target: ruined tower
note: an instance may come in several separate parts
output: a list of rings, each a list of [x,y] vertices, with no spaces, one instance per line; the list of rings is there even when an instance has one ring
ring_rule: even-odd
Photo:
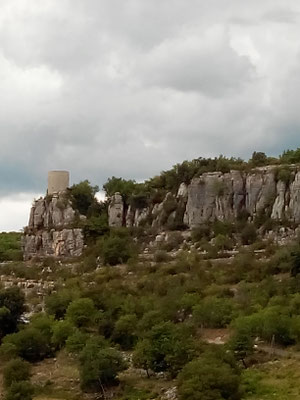
[[[58,193],[66,190],[69,186],[69,172],[67,171],[49,171],[48,174],[48,188],[47,193],[49,194]]]

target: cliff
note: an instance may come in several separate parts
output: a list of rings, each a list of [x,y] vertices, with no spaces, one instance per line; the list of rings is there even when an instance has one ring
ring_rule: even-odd
[[[247,213],[250,220],[260,213],[266,215],[275,220],[287,220],[298,224],[300,220],[300,170],[294,166],[284,169],[285,174],[279,173],[281,167],[268,166],[257,168],[249,172],[245,172],[233,170],[227,173],[216,172],[204,173],[199,177],[193,178],[188,186],[182,182],[176,194],[169,192],[161,203],[151,204],[146,208],[140,209],[126,206],[118,192],[112,197],[109,208],[109,220],[110,226],[139,226],[147,224],[160,228],[177,225],[182,227],[193,228],[206,222],[215,220],[232,221],[242,213]]]
[[[24,232],[23,243],[24,259],[27,260],[35,256],[44,257],[48,256],[65,257],[80,256],[84,247],[82,230],[71,226],[75,218],[75,211],[63,191],[34,201],[30,213],[29,222]]]

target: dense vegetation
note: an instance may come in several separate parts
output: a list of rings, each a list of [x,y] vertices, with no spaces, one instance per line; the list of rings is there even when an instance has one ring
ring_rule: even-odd
[[[106,394],[115,390],[115,398],[131,400],[156,398],[156,389],[141,389],[138,376],[132,379],[134,368],[145,370],[143,381],[155,387],[159,374],[164,374],[165,380],[177,386],[179,399],[235,399],[250,398],[260,391],[259,381],[248,373],[252,365],[263,361],[254,346],[258,338],[267,345],[296,346],[300,345],[300,304],[299,293],[300,247],[298,241],[286,248],[280,248],[269,242],[262,243],[251,237],[251,245],[240,250],[233,260],[226,259],[226,251],[220,239],[234,234],[234,228],[229,223],[216,223],[206,229],[195,230],[189,240],[183,243],[179,233],[173,232],[167,241],[156,250],[167,255],[167,260],[149,261],[135,257],[148,235],[134,234],[125,229],[114,230],[101,236],[88,247],[86,255],[70,269],[53,261],[44,260],[44,265],[51,265],[50,278],[56,281],[56,290],[45,298],[45,313],[35,313],[28,324],[22,324],[20,318],[25,309],[23,296],[18,288],[0,290],[0,306],[2,343],[0,351],[5,367],[3,371],[7,399],[32,398],[34,392],[45,390],[30,383],[30,366],[66,351],[78,366],[82,391]],[[206,332],[223,329],[231,336],[224,345],[208,344],[205,339]],[[126,266],[112,267],[108,265],[130,260]],[[42,274],[33,264],[28,270],[32,274]],[[180,248],[179,253],[172,260],[170,252]],[[205,252],[201,251],[202,245],[211,247]],[[225,257],[217,263],[212,260],[217,257]],[[100,270],[97,259],[102,254]],[[219,241],[207,242],[213,236]],[[257,252],[257,248],[263,248],[263,253]],[[17,271],[13,264],[10,271]]]
[[[14,261],[22,260],[23,256],[22,257],[21,244],[21,233],[12,232],[6,233],[8,232],[4,232],[0,233],[0,262],[5,261],[11,260]]]

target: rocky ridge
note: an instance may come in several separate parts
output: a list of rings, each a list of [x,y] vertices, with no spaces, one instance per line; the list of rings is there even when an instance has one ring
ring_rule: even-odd
[[[75,217],[75,211],[66,196],[64,192],[63,192],[35,200],[31,209],[28,226],[24,230],[23,243],[24,259],[27,260],[36,256],[41,257],[51,256],[60,257],[72,257],[81,255],[84,244],[82,230],[78,228],[71,227]]]
[[[218,220],[223,221],[236,219],[241,212],[246,212],[251,220],[259,213],[269,213],[271,218],[275,220],[281,220],[285,219],[292,222],[300,223],[300,171],[295,166],[291,166],[289,179],[285,181],[278,179],[277,175],[278,169],[272,166],[258,168],[249,172],[244,172],[233,170],[227,173],[215,172],[205,173],[198,177],[193,178],[189,185],[182,183],[179,188],[176,195],[169,192],[161,203],[151,205],[142,209],[134,209],[131,205],[127,208],[122,199],[121,195],[117,192],[111,199],[109,209],[109,224],[116,227],[125,226],[139,226],[147,224],[160,229],[173,225],[180,225],[190,229],[209,221]]]

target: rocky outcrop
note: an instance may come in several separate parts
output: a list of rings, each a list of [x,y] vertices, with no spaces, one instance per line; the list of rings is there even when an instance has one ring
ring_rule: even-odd
[[[278,167],[268,166],[258,168],[249,172],[233,171],[226,173],[216,172],[204,173],[199,177],[194,177],[189,185],[182,183],[179,188],[176,196],[168,192],[164,200],[160,203],[150,205],[140,210],[129,207],[127,211],[121,196],[118,194],[117,201],[113,197],[109,211],[110,226],[137,226],[147,223],[160,230],[171,225],[192,228],[208,221],[219,220],[233,220],[238,217],[240,213],[247,212],[251,220],[259,213],[268,213],[271,218],[279,220],[286,219],[300,224],[300,173],[295,166],[290,166],[290,178],[287,183],[278,179]]]
[[[119,227],[123,226],[124,218],[124,204],[123,199],[120,193],[116,192],[112,197],[109,206],[108,210],[109,222],[109,226],[114,227]]]
[[[35,200],[32,206],[28,225],[25,229],[24,233],[23,242],[24,259],[27,260],[35,256],[42,257],[50,256],[59,257],[71,257],[81,255],[84,245],[82,230],[77,228],[71,227],[75,217],[75,211],[72,206],[65,193],[60,193]]]

